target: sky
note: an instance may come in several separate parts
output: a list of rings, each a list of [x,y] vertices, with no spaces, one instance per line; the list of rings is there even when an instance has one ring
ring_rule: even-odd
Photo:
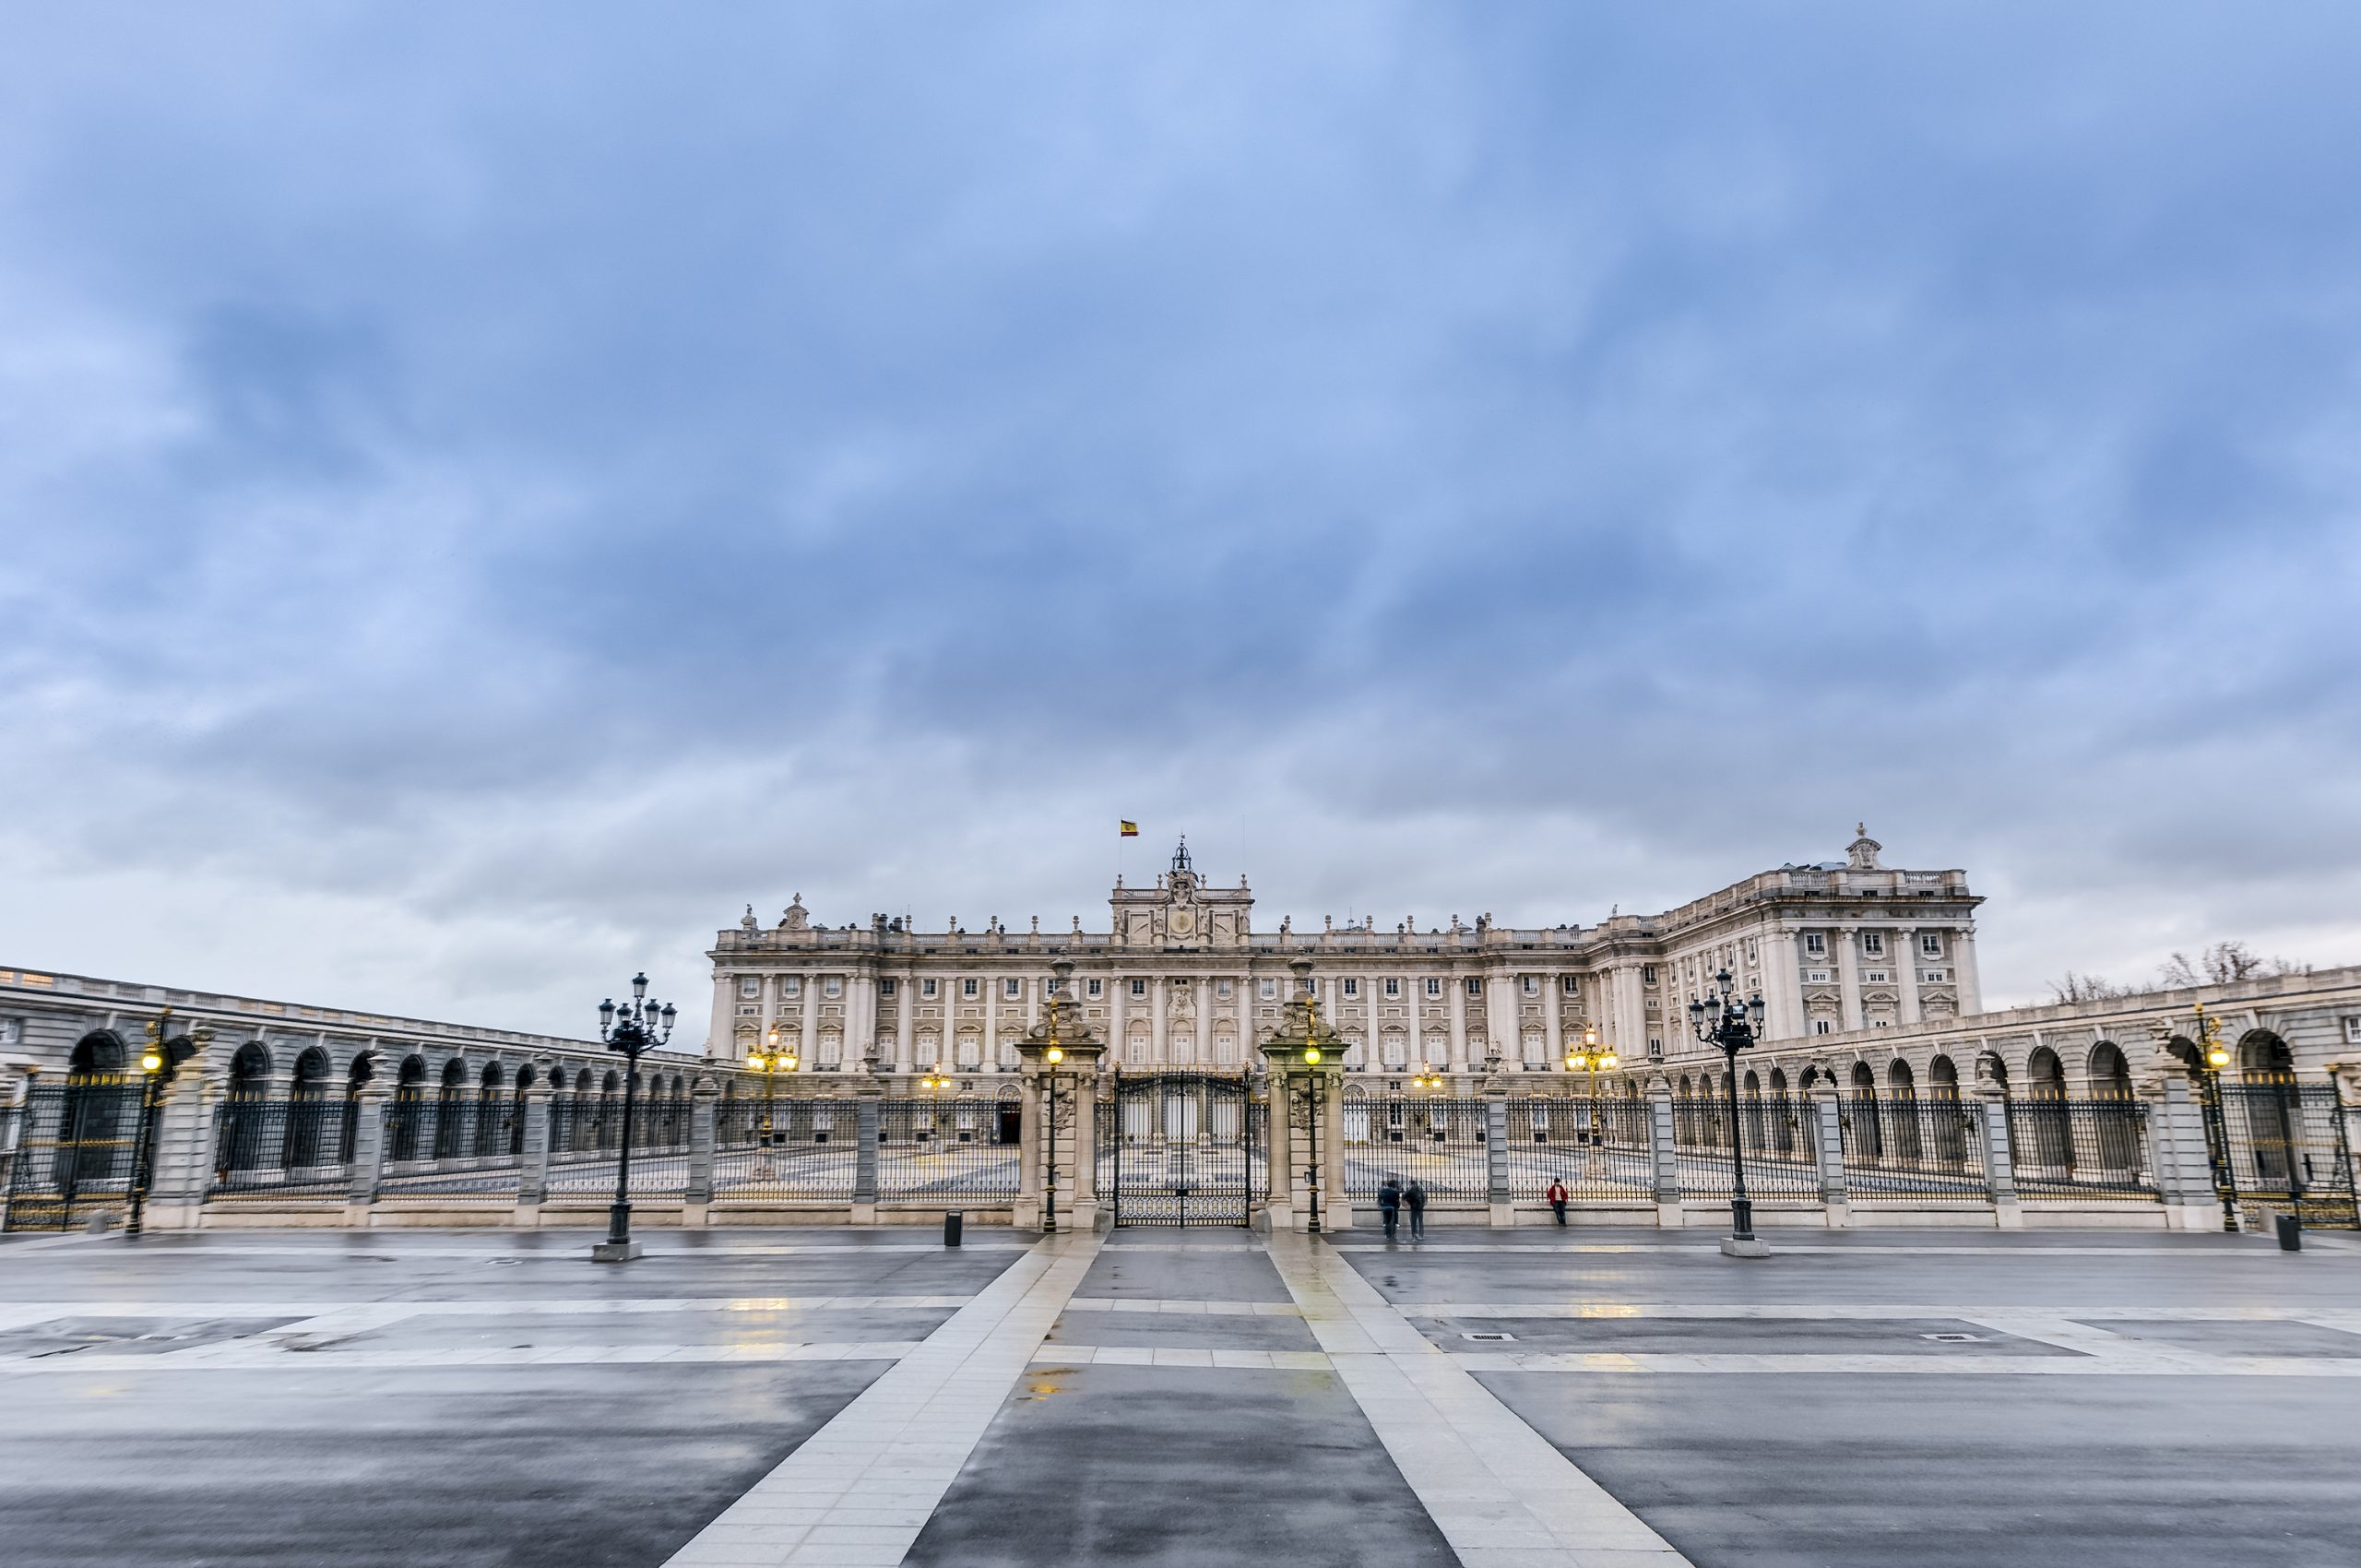
[[[2037,1001],[2066,969],[2142,980],[2172,951],[2227,938],[2312,964],[2361,962],[2361,15],[2350,5],[1297,5],[660,7],[569,4],[18,7],[0,73],[0,964],[575,1035],[635,968],[701,1020],[714,931],[801,894],[815,920],[1103,926],[1113,875],[1150,876],[1182,832],[1207,875],[1254,885],[1259,929],[1350,916],[1543,925],[1665,909],[1781,862],[1833,860],[1864,820],[1893,864],[1970,873],[1988,1002]]]

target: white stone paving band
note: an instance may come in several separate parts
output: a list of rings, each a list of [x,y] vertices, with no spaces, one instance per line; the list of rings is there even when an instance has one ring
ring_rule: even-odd
[[[1343,1259],[1322,1243],[1286,1233],[1270,1238],[1269,1254],[1319,1342],[1413,1491],[1466,1568],[1691,1568],[1688,1560],[1514,1415],[1454,1360],[1434,1348]]]
[[[1040,1241],[862,1393],[670,1559],[669,1568],[865,1568],[899,1563],[963,1467],[1099,1252],[1094,1236],[1063,1235]]]

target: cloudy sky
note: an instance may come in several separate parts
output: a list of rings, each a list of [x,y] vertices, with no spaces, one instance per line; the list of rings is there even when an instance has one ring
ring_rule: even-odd
[[[635,967],[694,1000],[713,929],[801,892],[819,921],[1102,919],[1126,815],[1136,877],[1184,830],[1210,874],[1251,873],[1262,914],[1552,923],[1661,909],[1783,861],[1834,858],[1863,818],[1897,863],[1972,873],[1992,999],[2035,999],[2066,968],[2141,979],[2170,950],[2228,936],[2313,963],[2361,961],[2361,12],[2350,6],[1411,5],[669,7],[568,5],[17,8],[0,65],[0,962],[572,1033]]]

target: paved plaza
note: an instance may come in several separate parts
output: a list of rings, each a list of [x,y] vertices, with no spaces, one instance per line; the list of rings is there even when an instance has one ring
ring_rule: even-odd
[[[1423,1244],[1161,1229],[1044,1240],[984,1229],[953,1251],[928,1229],[649,1231],[643,1261],[601,1268],[578,1231],[261,1232],[10,1240],[0,1250],[0,1555],[12,1568],[171,1564],[1144,1563],[1719,1565],[2310,1565],[2361,1562],[2361,1239],[2319,1235],[2296,1256],[2255,1238],[2142,1232],[1825,1231],[1777,1235],[1770,1260],[1725,1259],[1707,1232],[1439,1228]]]

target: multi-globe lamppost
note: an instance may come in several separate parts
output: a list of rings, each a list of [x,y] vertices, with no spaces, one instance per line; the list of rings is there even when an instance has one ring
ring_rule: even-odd
[[[674,1025],[677,1010],[669,1004],[660,1008],[647,996],[647,980],[644,972],[634,977],[632,1001],[619,1008],[611,999],[603,1000],[599,1007],[601,1040],[626,1058],[625,1098],[615,1198],[610,1209],[610,1229],[606,1241],[593,1246],[593,1261],[621,1262],[640,1256],[641,1248],[630,1239],[629,1172],[639,1056],[666,1043]]]
[[[2230,1147],[2228,1123],[2219,1074],[2231,1063],[2232,1053],[2220,1038],[2218,1021],[2206,1012],[2202,1000],[2194,1004],[2198,1038],[2196,1041],[2202,1111],[2207,1123],[2209,1160],[2223,1209],[2225,1232],[2236,1234],[2240,1230],[2236,1169]]]
[[[768,1034],[769,1053],[756,1052],[750,1054],[746,1063],[749,1068],[763,1075],[764,1089],[764,1105],[761,1127],[762,1141],[766,1146],[772,1142],[776,1076],[780,1073],[793,1073],[799,1068],[799,1059],[793,1051],[781,1050],[778,1044],[779,1032],[775,1027]]]
[[[1598,1102],[1598,1075],[1601,1070],[1613,1071],[1619,1065],[1619,1058],[1611,1047],[1601,1050],[1596,1025],[1584,1027],[1582,1042],[1567,1053],[1563,1064],[1570,1073],[1587,1073],[1588,1107],[1588,1140],[1595,1156],[1604,1144],[1604,1128]]]
[[[1697,1039],[1722,1051],[1726,1059],[1725,1080],[1729,1117],[1733,1182],[1731,1206],[1733,1231],[1721,1249],[1731,1256],[1766,1256],[1768,1248],[1754,1236],[1751,1222],[1751,1202],[1746,1191],[1743,1166],[1742,1135],[1736,1075],[1737,1056],[1761,1039],[1767,1008],[1760,992],[1742,1002],[1734,998],[1732,974],[1725,967],[1713,977],[1714,991],[1691,1002],[1689,1011]]]

